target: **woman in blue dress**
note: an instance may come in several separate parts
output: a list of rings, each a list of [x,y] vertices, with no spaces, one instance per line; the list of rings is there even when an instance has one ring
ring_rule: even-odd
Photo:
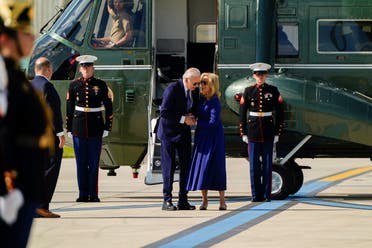
[[[202,204],[199,209],[206,210],[208,205],[208,190],[215,190],[219,191],[219,195],[220,203],[219,210],[226,210],[225,196],[226,184],[226,171],[225,146],[223,128],[220,118],[221,108],[219,97],[221,94],[219,90],[219,79],[217,75],[212,73],[203,73],[201,76],[201,98],[198,107],[197,123],[194,140],[194,147],[187,189],[190,191],[201,190],[202,194]]]

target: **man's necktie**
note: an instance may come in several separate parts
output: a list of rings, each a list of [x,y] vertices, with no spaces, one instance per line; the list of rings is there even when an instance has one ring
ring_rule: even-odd
[[[190,90],[187,90],[187,95],[186,93],[187,97],[187,111],[189,111],[191,109],[192,105],[191,93]]]

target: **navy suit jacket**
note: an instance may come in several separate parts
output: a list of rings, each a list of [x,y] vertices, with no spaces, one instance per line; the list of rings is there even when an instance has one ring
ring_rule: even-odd
[[[178,81],[170,84],[164,91],[163,96],[162,103],[160,109],[160,115],[159,122],[157,130],[157,135],[160,140],[171,142],[180,142],[187,137],[191,135],[190,127],[184,123],[180,123],[181,117],[191,112],[195,115],[196,111],[196,107],[198,102],[199,96],[199,92],[198,88],[192,91],[192,95],[193,103],[191,111],[187,111],[187,101],[185,93],[185,89],[182,80],[178,80]]]
[[[31,83],[35,89],[40,90],[44,95],[47,103],[50,107],[52,111],[53,115],[53,122],[54,134],[58,133],[63,132],[63,125],[61,109],[61,103],[60,98],[57,92],[52,83],[48,81],[45,77],[41,76],[35,76],[31,81]]]

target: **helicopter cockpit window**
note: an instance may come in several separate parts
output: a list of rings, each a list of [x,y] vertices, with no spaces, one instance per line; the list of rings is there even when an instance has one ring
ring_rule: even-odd
[[[279,23],[277,27],[277,57],[291,57],[289,58],[298,57],[299,55],[299,51],[298,30],[298,24],[296,23]]]
[[[105,0],[107,1],[102,1],[91,41],[92,46],[98,49],[106,48],[107,49],[129,48],[136,47],[145,47],[146,43],[146,18],[145,14],[147,0]]]
[[[77,1],[76,5],[73,9],[73,11],[61,16],[53,27],[55,33],[77,45],[81,45],[83,42],[84,36],[87,29],[87,25],[93,2],[94,1]]]
[[[342,53],[351,53],[372,52],[372,20],[319,20],[317,25],[318,29],[318,39],[317,48],[319,53],[335,53],[333,52]]]

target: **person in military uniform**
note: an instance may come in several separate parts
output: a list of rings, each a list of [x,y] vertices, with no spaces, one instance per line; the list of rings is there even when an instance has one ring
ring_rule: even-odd
[[[7,222],[0,219],[1,247],[26,247],[28,240],[36,208],[41,202],[43,195],[43,169],[47,162],[49,151],[53,147],[54,141],[51,125],[51,115],[43,98],[37,94],[25,76],[19,65],[21,58],[29,55],[32,49],[34,38],[31,29],[32,0],[15,0],[11,1],[3,0],[0,3],[0,49],[6,70],[6,79],[7,107],[6,112],[0,119],[0,167],[2,178],[0,185],[0,195],[6,195],[18,189],[24,199],[23,204],[19,210],[15,221]]]
[[[0,217],[6,224],[11,225],[16,221],[20,207],[23,205],[24,201],[23,195],[19,189],[15,188],[9,191],[7,189],[5,180],[0,180]],[[7,91],[8,81],[8,77],[7,72],[3,58],[0,55],[0,129],[1,127],[1,123],[7,112],[8,106]],[[2,147],[2,143],[0,143],[0,175],[2,175],[0,178],[5,179],[3,163],[4,163],[4,156]]]
[[[281,132],[283,120],[283,110],[282,105],[283,101],[277,87],[270,85],[265,82],[267,77],[268,71],[271,67],[268,63],[254,63],[248,67],[253,70],[253,76],[257,83],[246,88],[240,102],[240,134],[244,142],[248,144],[248,150],[250,165],[250,174],[252,197],[252,202],[265,201],[271,201],[271,196],[273,145],[276,143]],[[247,112],[249,115],[247,119]]]
[[[83,55],[76,58],[80,65],[80,70],[82,76],[71,83],[68,90],[66,100],[66,121],[68,136],[73,138],[73,143],[77,166],[77,175],[79,191],[79,197],[75,200],[78,202],[99,202],[98,191],[98,173],[102,142],[102,137],[106,137],[111,130],[113,118],[112,96],[111,92],[105,82],[97,78],[93,77],[94,68],[93,64],[97,57],[89,55]],[[103,118],[103,109],[105,113],[105,121]]]

